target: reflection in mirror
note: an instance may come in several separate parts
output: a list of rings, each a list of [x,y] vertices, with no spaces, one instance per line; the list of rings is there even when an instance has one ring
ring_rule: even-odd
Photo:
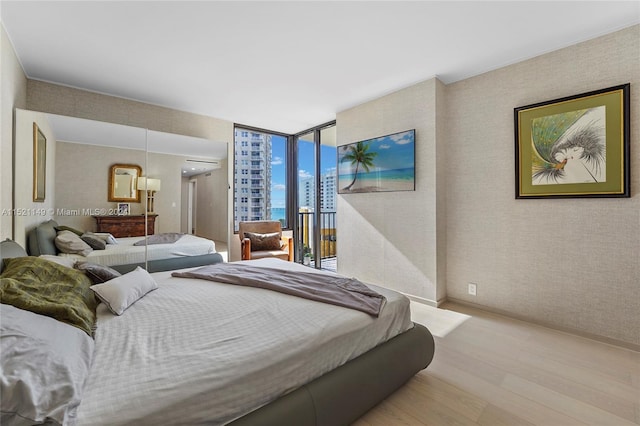
[[[227,166],[227,143],[152,131],[128,126],[16,109],[16,153],[14,190],[16,195],[15,208],[34,210],[37,206],[38,216],[14,218],[16,240],[26,247],[26,233],[50,219],[83,232],[118,232],[118,252],[126,245],[133,246],[112,259],[102,256],[114,247],[107,244],[106,250],[93,250],[85,259],[90,262],[117,265],[139,263],[148,260],[164,260],[178,252],[185,260],[204,256],[201,248],[174,249],[166,244],[181,244],[189,240],[204,244],[207,257],[216,251],[214,240],[219,240],[224,247],[227,242],[227,193],[228,189]],[[32,125],[36,121],[47,139],[47,197],[44,203],[32,203],[32,172],[16,165],[33,161]],[[155,193],[155,205],[152,213],[147,211],[147,194],[136,181],[142,177],[162,182],[162,190]],[[174,243],[134,246],[135,242],[144,241],[144,235],[175,234],[180,238]],[[196,224],[190,231],[187,227],[188,211],[195,218]],[[118,192],[110,199],[103,192],[111,185]],[[191,193],[193,204],[188,204],[191,182],[198,188]],[[122,215],[122,205],[128,210],[128,215]],[[128,189],[127,193],[120,193],[121,185]],[[114,173],[107,173],[115,164]],[[29,188],[26,194],[21,188]]]
[[[226,242],[228,236],[227,211],[228,182],[227,167],[227,145],[196,138],[153,131],[149,131],[147,163],[144,175],[148,181],[161,182],[161,189],[153,194],[153,210],[158,216],[157,232],[181,232],[216,241]]]
[[[45,200],[46,186],[46,137],[34,121],[33,125],[34,131],[34,143],[33,147],[34,157],[34,168],[33,201],[38,202],[42,202]]]
[[[142,174],[141,166],[129,164],[115,164],[111,166],[109,176],[108,201],[131,202],[140,202],[140,197],[137,188],[138,179]]]

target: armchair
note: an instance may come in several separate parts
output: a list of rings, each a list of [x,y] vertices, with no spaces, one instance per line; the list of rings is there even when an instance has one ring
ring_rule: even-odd
[[[293,239],[290,237],[283,237],[280,221],[248,221],[239,223],[239,236],[241,243],[241,259],[246,260],[270,257],[276,257],[285,260],[294,261]]]

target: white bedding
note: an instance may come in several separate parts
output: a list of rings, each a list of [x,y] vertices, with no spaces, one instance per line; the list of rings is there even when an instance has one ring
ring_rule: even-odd
[[[199,424],[225,424],[249,412],[339,366],[411,327],[408,298],[400,294],[383,288],[370,286],[388,299],[378,319],[358,311],[299,298],[266,290],[170,276],[170,271],[152,274],[160,287],[138,301],[120,317],[112,315],[103,304],[99,306],[93,365],[78,412],[79,425],[140,425]],[[248,261],[257,266],[283,267],[310,272],[311,268],[275,259]]]
[[[206,254],[215,253],[215,243],[211,240],[195,236],[196,235],[185,234],[179,240],[174,243],[168,244],[154,244],[146,246],[134,246],[133,244],[144,239],[144,237],[137,237],[117,238],[118,244],[107,244],[105,250],[94,250],[85,257],[80,255],[60,253],[59,255],[65,257],[71,257],[77,260],[86,261],[107,266],[131,264],[132,263],[141,263],[145,261],[145,251],[149,261],[154,260],[178,257],[202,255]]]
[[[75,327],[45,316],[4,304],[0,304],[0,395],[2,396],[0,410],[0,423],[4,426],[26,426],[42,423],[46,420],[54,424],[74,425],[77,408],[81,400],[85,381],[88,376],[94,351],[94,341],[83,331]]]

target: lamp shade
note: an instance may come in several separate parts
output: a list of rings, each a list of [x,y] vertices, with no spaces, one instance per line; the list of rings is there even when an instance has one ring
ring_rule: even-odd
[[[161,183],[160,179],[149,178],[145,177],[139,177],[137,181],[137,189],[143,191],[160,191]]]

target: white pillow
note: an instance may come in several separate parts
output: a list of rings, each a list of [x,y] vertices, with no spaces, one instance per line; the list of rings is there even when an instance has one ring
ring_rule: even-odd
[[[79,254],[83,256],[86,256],[94,250],[86,243],[76,234],[68,230],[64,230],[57,233],[57,235],[54,241],[55,245],[61,253],[72,254]]]
[[[90,287],[98,297],[109,309],[113,313],[120,316],[126,309],[149,292],[158,288],[157,284],[148,272],[139,266],[135,270],[101,284],[97,284]]]
[[[2,303],[2,317],[0,347],[2,355],[0,359],[0,391],[2,395],[2,404],[0,412],[0,425],[22,425],[45,424],[60,425],[74,424],[78,407],[82,399],[84,386],[89,375],[94,351],[94,341],[83,331],[78,328],[51,318]]]
[[[51,255],[41,255],[38,257],[58,264],[66,267],[73,268],[74,268],[76,261],[76,259],[72,257],[66,257]]]
[[[105,241],[106,244],[118,244],[118,242],[112,234],[108,233],[99,233],[87,232],[86,234],[99,238],[104,241]]]

